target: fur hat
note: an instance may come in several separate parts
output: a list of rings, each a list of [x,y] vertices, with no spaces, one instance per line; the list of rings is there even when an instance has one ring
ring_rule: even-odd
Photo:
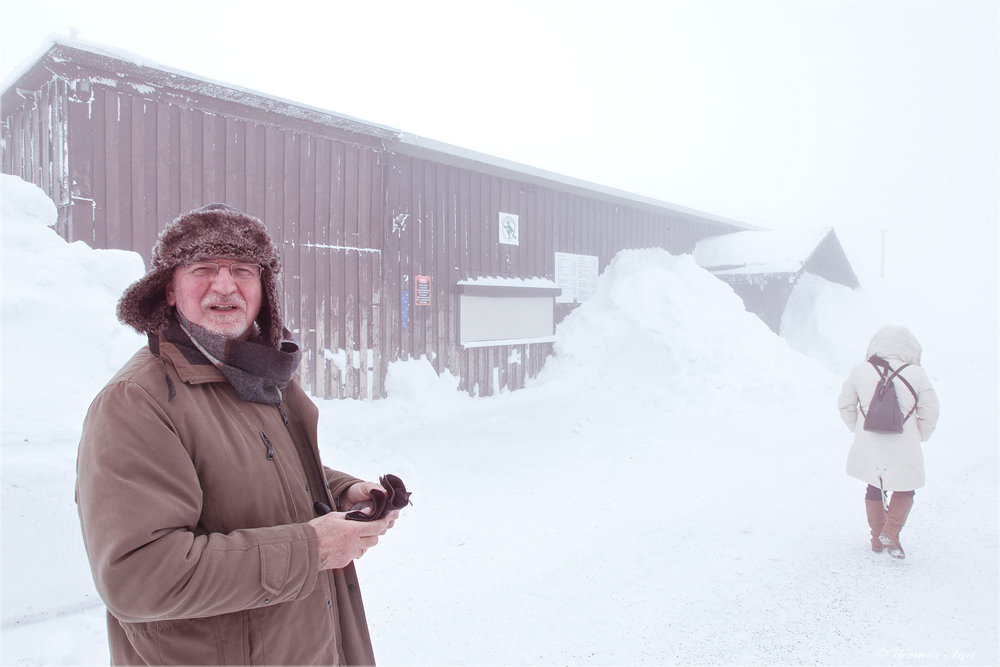
[[[166,301],[166,287],[173,280],[174,268],[188,262],[205,260],[213,257],[233,259],[262,265],[262,302],[256,321],[263,342],[279,350],[283,327],[278,306],[276,278],[280,271],[278,253],[263,222],[256,218],[225,204],[215,203],[181,215],[165,227],[153,248],[150,267],[146,275],[126,289],[117,306],[117,318],[140,333],[155,335],[171,322],[173,309]]]

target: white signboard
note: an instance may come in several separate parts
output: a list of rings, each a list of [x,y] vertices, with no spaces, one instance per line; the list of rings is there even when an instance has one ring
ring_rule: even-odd
[[[597,256],[583,255],[555,252],[555,281],[558,287],[562,288],[562,294],[556,297],[556,303],[581,303],[591,298],[595,293],[597,280],[599,276],[599,264]]]
[[[499,214],[499,243],[511,245],[519,245],[518,236],[518,215],[501,212]]]

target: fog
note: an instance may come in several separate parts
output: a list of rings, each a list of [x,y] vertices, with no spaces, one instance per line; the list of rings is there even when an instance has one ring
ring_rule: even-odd
[[[379,475],[388,460],[422,494],[393,546],[365,558],[366,600],[379,653],[388,663],[469,664],[777,663],[898,664],[887,648],[955,650],[951,663],[996,662],[996,491],[1000,3],[521,2],[153,2],[0,0],[0,74],[7,83],[53,32],[136,54],[146,61],[768,229],[834,227],[863,286],[856,293],[836,286],[797,311],[811,334],[798,347],[860,354],[869,331],[886,320],[910,326],[922,344],[945,410],[927,459],[935,477],[914,520],[907,569],[888,569],[868,551],[858,487],[841,472],[849,434],[837,420],[832,399],[842,375],[794,354],[686,257],[658,260],[697,289],[698,311],[667,332],[672,342],[698,349],[722,336],[682,380],[658,378],[650,391],[628,376],[607,385],[588,364],[603,360],[602,351],[567,355],[532,388],[474,402],[415,360],[396,399],[325,402],[324,458]],[[105,661],[104,618],[87,574],[72,498],[77,425],[89,399],[68,392],[94,391],[122,361],[95,353],[108,369],[90,373],[62,346],[35,361],[13,400],[4,400],[4,533],[6,545],[29,545],[3,561],[19,578],[5,577],[4,662],[96,664]],[[511,522],[507,501],[573,475],[627,489],[659,464],[675,478],[644,512],[623,514],[618,506],[560,514],[556,543],[579,546],[597,530],[645,533],[637,546],[602,540],[600,558],[566,558],[537,532],[554,522]],[[64,313],[13,259],[18,244],[4,240],[5,300],[5,369],[25,345],[40,345],[6,300],[23,307],[25,322]],[[112,346],[114,291],[105,284],[102,302],[90,294],[66,302],[89,309],[75,333],[88,350]],[[619,326],[617,337],[591,336],[622,357],[635,347],[632,329]],[[622,323],[598,303],[578,318],[597,329]],[[642,273],[628,294],[640,296],[665,283],[662,270]],[[94,287],[64,254],[59,256],[73,292]],[[633,309],[673,323],[673,301],[657,311],[636,297]],[[531,558],[510,587],[498,564]],[[65,408],[46,420],[35,390]],[[487,507],[463,506],[456,522],[454,499],[475,496]],[[79,246],[79,266],[104,266]],[[16,627],[19,613],[50,620]],[[65,251],[42,222],[34,230]],[[757,341],[735,364],[728,356]],[[666,635],[650,619],[675,624]]]
[[[282,4],[282,14],[263,2],[166,3],[21,1],[3,0],[0,32],[5,80],[54,32],[126,51],[169,67],[412,132],[419,135],[767,228],[835,227],[863,284],[880,279],[883,229],[886,275],[908,280],[956,280],[955,291],[972,281],[995,290],[998,240],[998,3],[806,3],[624,2],[386,3],[296,2]]]

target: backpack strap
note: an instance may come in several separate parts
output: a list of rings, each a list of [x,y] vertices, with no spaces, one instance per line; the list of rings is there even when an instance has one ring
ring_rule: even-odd
[[[912,415],[916,408],[918,399],[915,391],[912,386],[899,372],[911,364],[904,364],[894,373],[893,377],[898,377],[908,389],[914,398],[914,405],[904,418],[903,423]]]

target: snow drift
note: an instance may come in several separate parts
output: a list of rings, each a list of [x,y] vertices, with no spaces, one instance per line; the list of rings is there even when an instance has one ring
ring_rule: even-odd
[[[144,274],[144,264],[139,254],[118,250],[94,250],[82,242],[68,244],[50,228],[56,224],[56,207],[40,189],[14,176],[2,175],[2,279],[3,369],[2,402],[5,444],[10,439],[51,442],[78,437],[80,425],[90,402],[103,385],[146,340],[116,321],[114,315],[116,303],[125,287]]]
[[[730,397],[751,401],[771,401],[816,385],[827,386],[834,381],[812,360],[790,349],[783,339],[776,337],[759,318],[745,310],[742,301],[728,286],[697,265],[690,255],[673,256],[661,249],[623,250],[611,261],[599,279],[595,296],[570,314],[558,327],[554,358],[548,361],[535,384],[553,381],[593,387],[603,386],[631,397],[650,393],[669,394],[673,400],[718,402]]]

